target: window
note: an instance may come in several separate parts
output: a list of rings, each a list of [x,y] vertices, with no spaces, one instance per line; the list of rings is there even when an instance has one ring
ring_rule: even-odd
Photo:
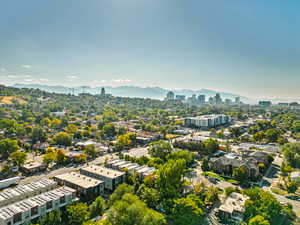
[[[61,196],[63,197],[60,197],[60,204],[64,204],[66,200],[65,201],[65,196]]]
[[[11,224],[10,220],[8,223],[7,221],[7,225],[11,225]]]
[[[52,209],[52,201],[50,201],[46,203],[46,208],[47,210]]]
[[[19,214],[14,215],[13,219],[13,223],[17,223],[22,221],[22,213],[17,213]]]
[[[38,213],[38,207],[37,206],[32,208],[31,209],[31,216],[37,215]]]

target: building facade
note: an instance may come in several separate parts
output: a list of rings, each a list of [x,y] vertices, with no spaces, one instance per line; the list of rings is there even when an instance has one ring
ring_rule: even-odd
[[[78,173],[72,172],[68,173],[67,173],[55,176],[54,179],[58,184],[62,185],[67,186],[76,190],[77,192],[77,197],[78,197],[83,201],[89,201],[93,200],[98,196],[103,194],[104,192],[104,181],[103,181],[86,176]]]
[[[105,189],[109,191],[113,191],[118,185],[123,183],[125,182],[126,174],[123,172],[107,168],[94,165],[91,165],[80,169],[80,173],[87,176],[103,181],[104,181],[105,185]]]
[[[63,207],[72,203],[77,200],[76,194],[76,190],[68,187],[61,187],[48,192],[11,204],[4,207],[0,208],[0,225],[18,225],[31,224],[31,221],[40,217],[54,210],[58,210]]]

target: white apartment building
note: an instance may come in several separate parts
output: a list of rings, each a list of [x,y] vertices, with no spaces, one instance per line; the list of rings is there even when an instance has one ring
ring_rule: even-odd
[[[125,182],[125,178],[126,174],[123,172],[94,165],[91,165],[80,169],[80,173],[87,176],[92,177],[96,179],[101,180],[105,182],[105,189],[112,191],[120,184],[124,182]]]
[[[155,168],[147,166],[148,165],[141,166],[136,163],[134,163],[124,160],[120,159],[116,159],[107,162],[107,167],[118,170],[127,169],[129,173],[135,172],[136,173],[140,176],[141,179],[155,172],[156,170]]]
[[[11,204],[4,207],[0,208],[0,225],[13,225],[30,224],[32,219],[38,218],[53,210],[57,210],[64,206],[68,205],[77,200],[76,195],[76,190],[72,189],[68,187],[61,187],[45,193]]]
[[[184,119],[184,125],[190,127],[194,127],[207,129],[230,123],[231,119],[230,116],[229,116],[222,114],[215,114],[211,115],[206,115],[195,117],[189,117]]]
[[[27,198],[52,190],[58,185],[55,181],[48,179],[44,179],[39,181],[24,185],[19,185],[15,188],[8,188],[0,192],[0,207],[2,207],[6,205],[11,204],[15,202],[20,201]]]
[[[67,173],[55,176],[54,179],[56,181],[61,185],[64,185],[72,188],[76,190],[77,191],[77,195],[81,200],[86,201],[92,200],[104,193],[104,188],[105,184],[104,181],[103,181],[86,176],[85,175],[73,172],[69,172],[71,173]]]

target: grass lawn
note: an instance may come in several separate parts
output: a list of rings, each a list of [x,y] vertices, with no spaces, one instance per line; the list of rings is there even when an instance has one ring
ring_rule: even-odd
[[[235,184],[239,182],[238,181],[231,178],[224,177],[220,175],[213,172],[207,171],[208,172],[203,172],[202,175],[211,177],[216,178],[220,180]]]

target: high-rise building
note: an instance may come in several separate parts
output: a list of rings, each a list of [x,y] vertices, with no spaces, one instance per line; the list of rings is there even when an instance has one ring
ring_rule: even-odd
[[[175,96],[174,92],[170,91],[167,93],[166,100],[174,100]]]
[[[101,90],[101,95],[105,95],[106,93],[105,92],[105,88],[103,86]]]
[[[240,104],[240,97],[235,97],[235,104]]]
[[[268,107],[272,105],[272,102],[270,101],[259,101],[259,106]]]
[[[206,98],[205,100],[206,96],[204,95],[199,95],[198,98],[198,103],[201,104],[205,104]]]
[[[214,104],[214,98],[213,97],[209,97],[209,104],[212,104],[210,105]]]
[[[225,99],[225,104],[227,105],[231,105],[232,104],[232,100],[230,99]]]
[[[183,101],[187,98],[186,97],[185,95],[176,95],[176,100]]]
[[[222,99],[219,93],[217,93],[214,100],[215,100],[215,104],[222,104]]]

